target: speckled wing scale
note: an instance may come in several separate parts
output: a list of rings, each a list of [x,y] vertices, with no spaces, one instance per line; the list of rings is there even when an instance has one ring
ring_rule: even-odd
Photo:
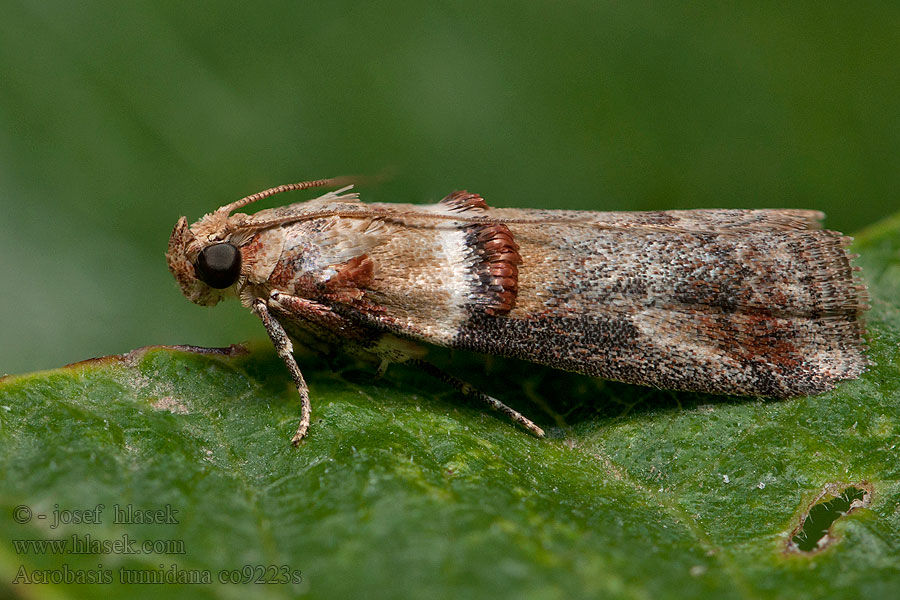
[[[389,361],[413,363],[504,414],[539,436],[544,433],[526,417],[422,360],[421,342],[524,359],[561,369],[642,385],[713,393],[781,397],[820,393],[866,369],[861,315],[867,308],[866,291],[846,250],[850,238],[818,227],[822,213],[804,210],[699,210],[625,213],[491,208],[476,194],[456,191],[435,205],[363,204],[347,187],[310,201],[248,214],[231,212],[251,202],[282,191],[339,184],[339,180],[320,180],[266,190],[211,212],[189,227],[182,216],[169,242],[168,264],[187,298],[208,306],[233,295],[260,317],[299,389],[303,403],[295,444],[305,437],[309,423],[308,391],[292,355],[287,335],[303,343],[336,346]]]

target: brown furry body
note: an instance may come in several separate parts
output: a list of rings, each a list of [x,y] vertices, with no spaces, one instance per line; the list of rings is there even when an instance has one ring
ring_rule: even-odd
[[[716,393],[783,397],[824,392],[842,380],[857,377],[866,367],[860,317],[867,307],[865,288],[854,275],[846,248],[850,238],[817,227],[822,213],[799,210],[709,210],[618,213],[506,209],[489,209],[478,195],[459,192],[434,205],[362,204],[354,195],[337,192],[309,201],[247,215],[216,211],[188,228],[183,217],[173,233],[168,255],[170,268],[189,299],[208,306],[227,296],[238,296],[248,308],[263,299],[274,316],[295,338],[305,334],[401,361],[416,353],[409,340],[520,358],[562,369],[636,384]],[[205,245],[225,240],[239,247],[242,260],[240,278],[228,289],[214,290],[195,277],[196,256]]]

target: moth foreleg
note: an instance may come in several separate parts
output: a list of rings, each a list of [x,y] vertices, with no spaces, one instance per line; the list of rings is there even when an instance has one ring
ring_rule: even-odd
[[[270,312],[264,300],[258,298],[252,303],[253,310],[260,318],[275,348],[278,355],[283,361],[288,369],[301,398],[301,417],[299,425],[291,441],[294,446],[298,446],[301,441],[307,434],[310,423],[311,408],[308,387],[292,353],[293,349],[290,339],[282,326]]]
[[[502,413],[537,437],[544,437],[544,431],[527,417],[496,399],[480,391],[464,381],[453,376],[434,365],[422,359],[412,358],[404,364],[417,366],[430,375],[444,382],[468,397],[476,399],[486,404],[495,411]]]
[[[319,338],[334,346],[345,344],[360,344],[365,342],[368,334],[367,329],[351,322],[328,307],[314,301],[277,291],[271,291],[267,306],[278,315],[292,323],[296,323],[306,330],[310,330]]]

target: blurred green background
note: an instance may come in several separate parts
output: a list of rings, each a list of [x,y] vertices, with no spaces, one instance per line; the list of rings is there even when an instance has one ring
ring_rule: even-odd
[[[827,3],[475,2],[328,2],[21,2],[5,0],[0,21],[0,331],[0,374],[30,371],[151,344],[221,345],[265,337],[261,325],[235,302],[206,310],[182,298],[162,256],[172,227],[182,213],[192,220],[224,203],[275,184],[345,174],[394,174],[390,182],[361,190],[365,200],[431,202],[458,188],[478,191],[493,205],[620,210],[713,207],[810,207],[828,212],[827,227],[851,232],[898,208],[900,181],[900,4],[885,2]],[[313,197],[297,194],[268,200],[266,206]]]

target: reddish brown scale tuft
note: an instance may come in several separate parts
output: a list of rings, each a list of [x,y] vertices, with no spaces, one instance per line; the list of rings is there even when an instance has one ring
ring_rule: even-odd
[[[494,223],[465,226],[467,237],[467,244],[477,259],[473,267],[474,275],[479,279],[474,293],[474,304],[489,315],[505,315],[514,307],[518,291],[518,265],[523,262],[512,234],[506,225]],[[455,212],[472,211],[486,213],[489,208],[481,196],[463,190],[452,193],[441,200],[440,204]]]
[[[469,245],[479,259],[473,269],[479,281],[476,304],[482,308],[487,315],[505,315],[514,308],[518,290],[518,265],[522,264],[522,259],[518,251],[518,247],[508,227],[502,224],[490,224],[488,225],[474,225],[466,228]]]
[[[360,255],[336,266],[337,272],[325,283],[326,296],[341,302],[352,302],[363,298],[365,288],[372,282],[374,275],[374,263],[371,258],[366,255]]]
[[[452,193],[441,200],[440,204],[444,205],[451,210],[457,212],[463,212],[474,209],[481,210],[486,210],[488,207],[483,198],[477,194],[470,193],[464,190],[460,190]]]

